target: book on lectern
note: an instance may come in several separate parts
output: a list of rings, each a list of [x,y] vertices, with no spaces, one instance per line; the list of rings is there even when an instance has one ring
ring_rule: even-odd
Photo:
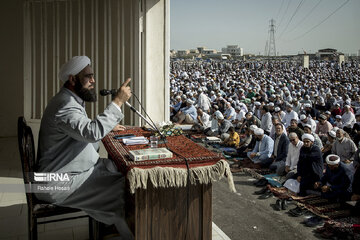
[[[147,149],[142,149],[129,151],[129,155],[132,160],[137,161],[151,160],[160,159],[170,158],[174,156],[173,155],[172,152],[165,148],[149,148]]]

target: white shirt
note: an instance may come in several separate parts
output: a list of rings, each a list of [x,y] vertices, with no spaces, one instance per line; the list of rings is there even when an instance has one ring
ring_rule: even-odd
[[[289,114],[287,111],[283,119],[282,120],[282,121],[284,124],[286,128],[290,126],[290,123],[292,119],[300,120],[298,118],[298,114],[294,111],[292,110]]]
[[[293,170],[297,168],[297,164],[299,159],[300,150],[303,145],[303,142],[299,140],[296,146],[295,146],[291,143],[290,143],[288,148],[288,152],[285,165],[290,167],[290,170]]]
[[[204,93],[201,93],[198,98],[198,107],[205,111],[208,111],[211,106],[209,99]]]
[[[231,121],[235,120],[236,116],[236,113],[234,108],[232,107],[228,108],[227,108],[224,114],[225,118]]]
[[[350,110],[349,112],[345,112],[342,116],[343,127],[351,127],[351,129],[356,122],[355,116]]]
[[[305,123],[311,125],[311,129],[313,133],[314,131],[315,133],[317,125],[315,121],[310,117],[307,117],[307,122]]]
[[[269,136],[274,140],[275,140],[275,136],[276,134],[275,129],[275,125],[273,125],[271,129],[270,134]],[[283,133],[287,136],[288,135],[286,129],[284,125],[282,124],[283,129],[284,129]]]
[[[246,114],[242,109],[240,112],[236,114],[236,118],[235,119],[239,121],[241,121],[244,117],[245,119],[245,114]]]
[[[272,122],[272,117],[270,113],[271,112],[268,112],[262,116],[261,121],[261,127],[263,130],[268,132],[269,134],[271,130],[273,125]]]
[[[211,130],[214,132],[218,130],[218,122],[214,117],[211,121]]]
[[[211,123],[209,114],[208,114],[204,112],[203,112],[202,116],[200,118],[203,124],[204,129],[205,128],[207,128],[211,127]],[[196,122],[198,122],[197,120],[196,118]]]

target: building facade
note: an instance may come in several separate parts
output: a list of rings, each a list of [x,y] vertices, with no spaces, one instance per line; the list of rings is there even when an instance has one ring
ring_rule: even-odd
[[[96,86],[97,90],[117,88],[128,77],[132,78],[131,87],[142,103],[148,114],[156,121],[169,120],[169,88],[170,20],[169,15],[170,9],[169,0],[142,0],[136,1],[128,0],[108,1],[94,0],[90,1],[80,0],[63,0],[59,1],[49,0],[36,1],[32,0],[5,0],[0,10],[0,22],[3,36],[8,36],[0,39],[1,52],[3,57],[0,61],[2,66],[1,71],[2,77],[12,81],[4,81],[1,97],[2,107],[0,118],[1,129],[0,136],[16,136],[16,120],[20,115],[25,117],[36,133],[43,113],[49,100],[57,93],[62,86],[57,76],[60,66],[74,55],[86,55],[91,58],[96,78]],[[86,109],[91,118],[102,112],[107,105],[111,101],[111,97],[101,98],[95,103],[87,104]],[[124,107],[125,118],[122,123],[128,125],[142,125],[142,121],[128,109]],[[139,103],[132,97],[129,102],[136,108],[140,109]],[[10,102],[17,104],[6,104]]]

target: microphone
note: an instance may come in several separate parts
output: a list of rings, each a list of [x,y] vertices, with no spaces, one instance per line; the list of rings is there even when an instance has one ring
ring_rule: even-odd
[[[100,90],[100,95],[102,96],[106,96],[110,94],[114,96],[117,92],[117,89],[113,89],[109,90],[105,89],[101,89],[103,90]]]
[[[138,111],[129,103],[127,102],[125,102],[126,107],[127,106],[135,113],[145,121],[153,130],[157,131],[157,128],[149,121]],[[117,89],[113,89],[109,90],[105,89],[100,90],[100,96],[106,96],[110,94],[113,96],[115,96],[117,92]]]

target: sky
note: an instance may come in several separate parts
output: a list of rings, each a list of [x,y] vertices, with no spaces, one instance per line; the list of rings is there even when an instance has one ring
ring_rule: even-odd
[[[304,53],[315,53],[318,49],[329,48],[334,48],[341,52],[348,54],[357,54],[360,49],[360,0],[170,0],[170,48],[175,50],[194,49],[200,46],[204,46],[208,49],[215,49],[219,51],[228,45],[237,45],[243,48],[245,53],[264,54],[266,42],[269,38],[269,26],[271,18],[275,20],[275,43],[276,51],[281,55]],[[331,15],[340,5],[344,6]]]

